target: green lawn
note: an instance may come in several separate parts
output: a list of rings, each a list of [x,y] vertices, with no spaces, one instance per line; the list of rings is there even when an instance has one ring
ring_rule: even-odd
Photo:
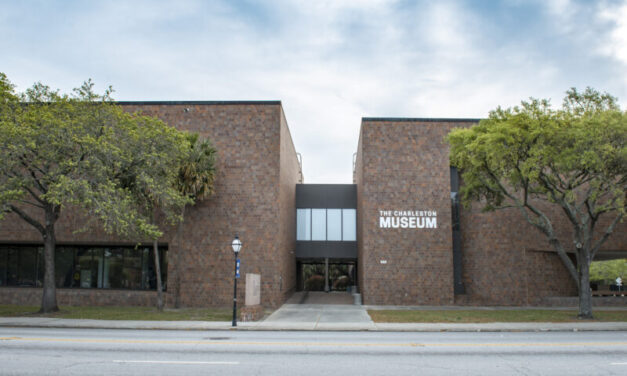
[[[569,322],[580,321],[577,317],[577,311],[573,310],[456,310],[369,310],[368,312],[374,322],[387,323],[479,323],[502,322]],[[596,321],[627,321],[627,309],[619,311],[606,311],[598,310],[592,311]]]
[[[15,317],[19,316],[30,317],[50,317],[74,319],[129,320],[188,321],[231,321],[232,315],[232,310],[226,309],[188,308],[182,309],[166,309],[160,313],[156,308],[150,307],[101,307],[91,306],[87,307],[65,306],[61,306],[59,312],[44,315],[38,313],[39,307],[34,306],[0,305],[0,317]]]

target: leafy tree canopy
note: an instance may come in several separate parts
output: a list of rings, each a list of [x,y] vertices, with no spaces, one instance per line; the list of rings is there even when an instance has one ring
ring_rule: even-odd
[[[87,81],[70,95],[60,93],[39,82],[19,95],[4,73],[0,73],[0,219],[12,212],[41,232],[44,243],[45,272],[42,312],[57,311],[54,275],[55,225],[61,212],[69,207],[82,210],[90,220],[81,227],[85,230],[92,225],[104,226],[105,231],[139,240],[146,237],[157,239],[163,233],[153,221],[156,207],[172,222],[180,221],[182,208],[193,200],[189,193],[179,191],[178,181],[180,166],[191,157],[190,135],[170,127],[157,118],[125,112],[111,100],[111,87],[103,95],[95,94],[93,82]]]
[[[160,236],[161,232],[138,209],[136,197],[132,195],[133,189],[140,189],[162,204],[165,210],[178,207],[190,201],[177,192],[175,184],[179,162],[186,158],[188,146],[187,135],[152,117],[126,113],[112,102],[109,89],[103,96],[95,94],[90,80],[70,96],[61,94],[38,82],[23,94],[15,94],[5,75],[0,80],[0,96],[3,100],[0,128],[0,202],[4,209],[30,216],[27,207],[43,207],[49,205],[60,210],[68,206],[78,207],[86,210],[90,218],[98,219],[107,231],[123,235],[142,234],[151,238]],[[169,218],[177,218],[173,213]],[[172,210],[167,213],[180,212]]]
[[[590,271],[590,277],[591,281],[597,281],[609,284],[614,284],[617,277],[620,277],[627,282],[627,259],[616,259],[618,260],[598,261],[591,262]]]
[[[462,171],[463,184],[460,191],[465,204],[480,200],[486,211],[512,207],[520,209],[526,220],[543,233],[553,248],[557,252],[580,289],[580,295],[589,295],[588,276],[590,262],[625,214],[625,193],[627,189],[627,113],[621,111],[614,97],[588,88],[582,93],[573,88],[568,90],[561,109],[552,108],[548,100],[530,99],[513,108],[504,109],[499,107],[477,125],[469,128],[453,130],[447,137],[451,147],[451,163]],[[573,228],[572,243],[556,237],[554,211],[551,207],[563,212]],[[566,250],[574,250],[578,262],[573,263],[566,254]],[[599,223],[607,223],[600,233],[594,231]],[[602,217],[608,217],[608,222],[598,222]],[[590,313],[579,313],[590,317]]]

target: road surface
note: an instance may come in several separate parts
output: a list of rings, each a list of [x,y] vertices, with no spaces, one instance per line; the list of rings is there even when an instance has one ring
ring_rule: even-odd
[[[421,333],[371,332],[207,331],[121,330],[11,328],[0,328],[0,374],[7,375],[301,375],[484,375],[627,375],[627,332],[543,332],[521,333]]]

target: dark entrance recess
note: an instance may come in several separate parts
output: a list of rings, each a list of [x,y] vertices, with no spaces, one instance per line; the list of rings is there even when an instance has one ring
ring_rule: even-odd
[[[357,235],[356,231],[357,213],[357,187],[353,184],[296,184],[296,247],[297,291],[351,291],[357,283],[356,273],[357,257]]]
[[[316,260],[308,260],[304,262],[297,261],[297,291],[325,291],[325,286],[328,286],[329,291],[346,292],[351,292],[352,286],[356,285],[357,269],[357,264],[353,261],[337,261],[329,262],[328,267],[328,274],[325,270],[326,265],[324,261]],[[327,285],[325,283],[325,273],[328,277]]]
[[[450,166],[451,188],[451,203],[452,215],[453,255],[454,277],[454,294],[465,294],[465,290],[462,278],[463,275],[462,270],[463,261],[460,217],[460,201],[459,194],[460,178],[457,168]]]

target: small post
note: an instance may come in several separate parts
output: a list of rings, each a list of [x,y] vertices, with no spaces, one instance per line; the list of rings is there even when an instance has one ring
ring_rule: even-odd
[[[237,235],[236,235],[234,239],[231,244],[233,249],[235,258],[234,277],[234,287],[233,304],[233,308],[232,327],[237,327],[237,289],[238,259],[238,255],[241,248],[242,244]]]
[[[235,327],[237,326],[237,319],[236,315],[237,307],[237,253],[235,253],[235,259],[234,280],[234,284],[233,305],[232,326]]]
[[[325,292],[329,292],[330,291],[329,286],[329,262],[328,258],[325,258],[325,283],[324,290]]]

